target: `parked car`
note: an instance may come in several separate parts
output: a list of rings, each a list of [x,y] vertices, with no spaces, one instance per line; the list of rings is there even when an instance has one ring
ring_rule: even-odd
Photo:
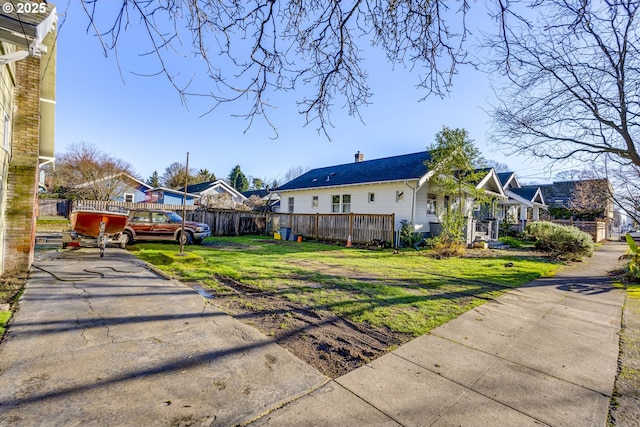
[[[631,229],[631,230],[625,233],[620,233],[620,240],[625,241],[626,241],[626,234],[630,234],[633,239],[637,242],[640,243],[640,229],[636,229],[636,230]]]
[[[207,224],[190,221],[185,221],[184,236],[181,236],[182,232],[182,218],[176,213],[172,211],[140,209],[142,210],[131,210],[129,214],[129,219],[122,234],[123,236],[121,240],[125,245],[133,243],[135,241],[143,241],[174,240],[180,242],[181,237],[184,244],[201,244],[204,238],[211,236],[210,228]]]

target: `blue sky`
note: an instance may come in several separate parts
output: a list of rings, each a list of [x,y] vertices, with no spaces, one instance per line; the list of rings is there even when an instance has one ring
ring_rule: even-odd
[[[434,141],[434,135],[444,127],[465,128],[486,157],[509,165],[525,181],[545,181],[550,177],[543,161],[505,155],[486,144],[489,121],[487,111],[493,98],[490,76],[466,67],[456,78],[451,96],[443,100],[434,96],[418,103],[422,95],[415,87],[418,77],[406,70],[394,69],[376,53],[370,54],[365,65],[370,77],[369,84],[373,91],[372,105],[361,108],[361,120],[336,107],[332,116],[334,127],[329,129],[332,141],[319,134],[313,124],[305,126],[304,117],[296,112],[296,101],[301,98],[299,93],[282,95],[273,101],[278,107],[270,116],[280,135],[275,140],[273,130],[259,118],[247,131],[247,121],[231,115],[245,113],[249,105],[238,102],[201,117],[213,104],[207,99],[192,100],[184,107],[177,92],[164,77],[141,77],[133,73],[150,74],[158,70],[153,58],[139,56],[146,48],[140,44],[144,39],[134,24],[120,40],[118,54],[108,50],[107,58],[92,30],[86,31],[88,19],[77,1],[57,2],[61,24],[59,28],[57,68],[56,153],[64,153],[70,143],[85,141],[93,144],[103,151],[132,164],[141,178],[146,179],[156,170],[160,175],[172,162],[184,162],[188,151],[190,168],[211,170],[219,178],[225,178],[237,163],[246,175],[283,183],[286,172],[292,167],[313,168],[352,162],[357,151],[363,152],[366,160],[421,151]],[[172,57],[172,64],[186,77],[198,72],[198,60]],[[483,3],[473,3],[482,18],[485,12]]]

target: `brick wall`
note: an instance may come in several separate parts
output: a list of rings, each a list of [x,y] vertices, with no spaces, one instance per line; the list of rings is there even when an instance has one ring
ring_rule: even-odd
[[[29,57],[16,63],[16,86],[14,92],[16,111],[14,117],[12,137],[12,155],[8,170],[7,209],[5,216],[6,221],[4,263],[4,272],[28,269],[33,261],[33,252],[35,237],[38,180],[39,150],[40,88],[40,58]]]

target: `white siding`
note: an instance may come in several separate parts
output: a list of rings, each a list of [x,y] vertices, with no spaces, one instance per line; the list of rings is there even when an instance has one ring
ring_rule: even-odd
[[[294,213],[315,214],[315,213],[326,214],[332,213],[332,196],[337,195],[342,196],[346,194],[351,195],[351,212],[359,214],[395,214],[396,226],[398,228],[401,220],[412,221],[413,192],[418,181],[411,181],[406,184],[401,182],[365,185],[285,191],[282,192],[283,200],[294,196]],[[414,223],[418,231],[429,231],[429,223],[437,220],[436,216],[426,215],[426,199],[429,185],[427,184],[417,192],[415,201],[416,205],[416,216]],[[403,192],[404,197],[402,202],[396,202],[398,192]],[[313,207],[313,196],[318,196],[318,208]],[[374,193],[374,202],[369,201],[370,193]]]

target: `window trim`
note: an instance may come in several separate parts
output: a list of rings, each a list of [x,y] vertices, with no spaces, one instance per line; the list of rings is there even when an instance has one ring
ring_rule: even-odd
[[[135,203],[135,194],[133,193],[127,193],[125,192],[123,196],[123,201],[126,203]],[[128,197],[130,197],[130,201],[129,202]]]
[[[437,194],[433,193],[427,193],[427,205],[426,214],[429,215],[437,215]],[[429,208],[432,206],[432,209]]]

